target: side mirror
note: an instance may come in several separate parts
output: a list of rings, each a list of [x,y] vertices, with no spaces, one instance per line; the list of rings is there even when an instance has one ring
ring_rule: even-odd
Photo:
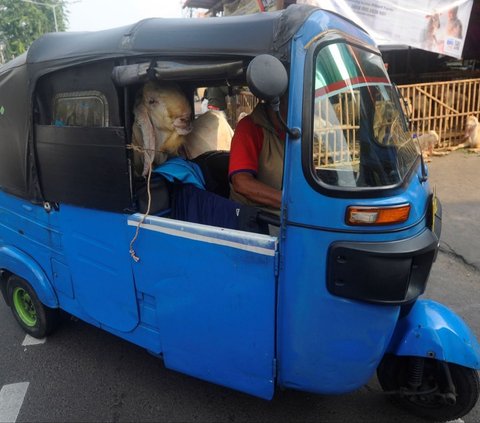
[[[251,91],[256,97],[269,102],[282,96],[288,88],[288,78],[286,70],[280,60],[273,56],[266,54],[262,54],[253,59],[248,66],[246,74],[247,83]]]

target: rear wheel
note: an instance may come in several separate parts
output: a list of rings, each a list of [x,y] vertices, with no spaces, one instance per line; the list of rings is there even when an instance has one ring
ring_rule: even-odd
[[[434,359],[425,359],[417,357],[400,357],[392,355],[385,356],[377,370],[378,378],[383,390],[389,392],[394,403],[419,417],[440,422],[458,419],[468,414],[475,405],[479,397],[480,387],[479,377],[476,370],[450,363],[444,363]]]
[[[17,276],[11,276],[8,281],[7,294],[13,315],[25,332],[36,338],[42,338],[50,334],[57,326],[59,319],[58,309],[52,309],[42,304],[32,287],[23,279]]]

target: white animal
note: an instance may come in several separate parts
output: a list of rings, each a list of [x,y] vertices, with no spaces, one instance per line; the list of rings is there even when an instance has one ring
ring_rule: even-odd
[[[466,141],[456,146],[448,148],[452,151],[462,148],[468,148],[469,151],[480,152],[480,125],[477,118],[473,115],[467,116],[465,131],[465,137]]]
[[[156,166],[166,161],[169,157],[178,156],[181,147],[185,141],[185,136],[192,131],[192,112],[190,103],[185,95],[177,85],[170,83],[147,82],[137,97],[134,112],[135,120],[133,125],[132,142],[134,153],[134,161],[136,173],[146,177],[151,166]]]
[[[192,159],[200,155],[205,152],[215,150],[230,150],[231,140],[233,135],[233,131],[228,122],[223,112],[220,111],[211,110],[199,116],[193,123],[193,129],[186,137],[184,145],[185,154],[188,159]]]
[[[436,132],[432,130],[424,134],[418,135],[417,138],[418,141],[422,150],[422,155],[426,161],[430,161],[429,156],[444,156],[448,154],[448,152],[442,152],[434,150],[435,145],[439,142],[439,137]]]

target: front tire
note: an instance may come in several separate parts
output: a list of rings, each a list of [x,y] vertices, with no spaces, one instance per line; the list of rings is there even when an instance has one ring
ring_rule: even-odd
[[[35,292],[28,282],[21,278],[15,275],[8,278],[7,290],[7,294],[12,313],[19,324],[26,333],[36,338],[43,338],[51,333],[57,326],[59,319],[59,314],[58,309],[52,309],[42,304]]]
[[[411,357],[402,357],[391,355],[386,355],[377,369],[377,375],[381,386],[384,391],[400,391],[390,396],[395,404],[417,416],[426,419],[441,422],[459,419],[469,413],[478,400],[480,391],[480,382],[478,372],[473,369],[450,363],[447,364],[450,371],[451,377],[456,393],[454,403],[445,399],[444,393],[449,392],[446,374],[441,362],[434,359],[424,359],[423,377],[417,391],[426,393],[419,395],[409,395],[412,389],[408,379],[411,372]]]

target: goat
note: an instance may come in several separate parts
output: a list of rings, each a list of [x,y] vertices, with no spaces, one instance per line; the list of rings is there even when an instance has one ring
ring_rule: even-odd
[[[409,99],[410,104],[412,108],[410,113],[410,117],[424,117],[433,115],[434,111],[432,106],[429,107],[429,103],[431,100],[426,96],[422,93],[417,93],[411,100]]]
[[[403,97],[400,100],[400,104],[404,115],[409,121],[412,117],[413,111],[413,104],[411,99],[407,97]]]
[[[439,140],[439,135],[433,130],[426,133],[418,135],[417,139],[421,148],[423,157],[424,157],[425,161],[430,161],[429,157],[434,156],[444,156],[450,153],[446,152],[441,152],[433,150],[435,146]]]
[[[469,151],[476,152],[480,152],[480,126],[478,120],[475,116],[471,115],[467,117],[465,131],[465,137],[466,141],[456,146],[450,147],[447,150],[454,151],[461,148],[468,148]]]
[[[186,137],[184,145],[185,153],[188,159],[192,159],[207,151],[218,150],[230,150],[231,139],[233,135],[233,131],[228,122],[223,112],[212,110],[209,111],[199,116],[193,123],[193,129]]]
[[[417,122],[423,118],[437,118],[441,116],[444,122],[443,127],[443,131],[450,131],[452,122],[455,117],[455,113],[461,110],[465,100],[464,95],[450,87],[445,87],[440,93],[435,95],[431,92],[430,96],[420,92],[414,96],[412,100],[409,100],[413,108],[409,118],[414,118]]]
[[[169,83],[148,82],[143,87],[136,100],[134,108],[134,120],[132,135],[132,143],[134,151],[134,161],[136,173],[146,176],[151,166],[157,166],[171,157],[179,155],[179,151],[185,141],[185,136],[192,131],[192,112],[190,104],[185,95],[177,85]]]

